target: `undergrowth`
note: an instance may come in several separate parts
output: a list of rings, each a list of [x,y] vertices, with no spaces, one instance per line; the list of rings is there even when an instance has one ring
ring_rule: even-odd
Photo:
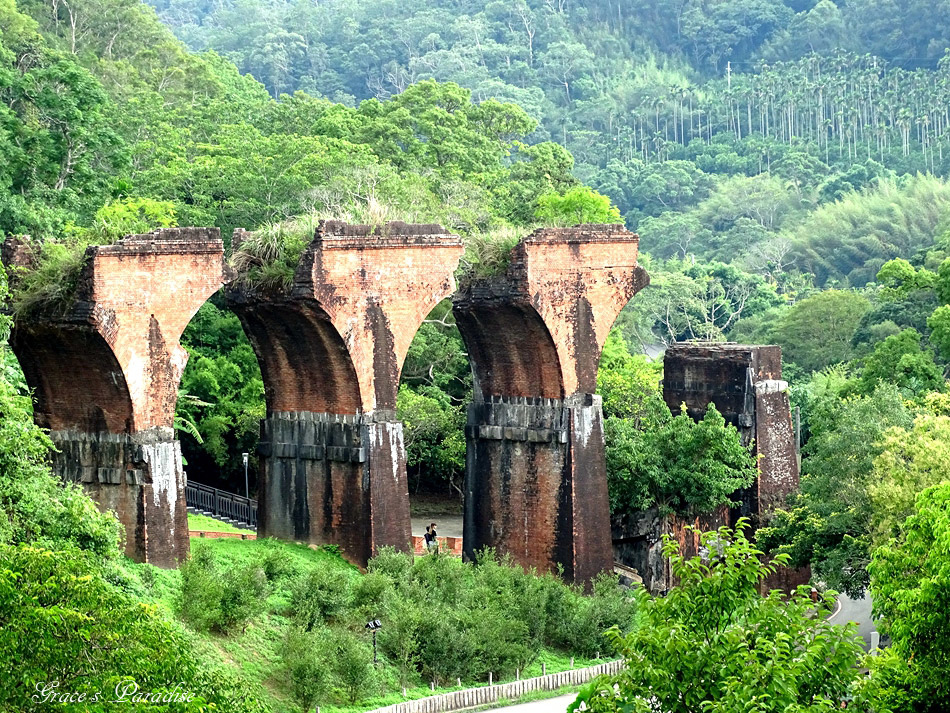
[[[592,665],[597,652],[607,649],[600,632],[614,623],[627,630],[634,618],[633,602],[608,579],[599,580],[591,597],[548,576],[534,576],[486,554],[476,566],[443,555],[415,557],[384,550],[363,575],[340,557],[338,550],[270,540],[217,540],[193,542],[193,559],[176,572],[122,560],[120,576],[134,595],[158,607],[167,617],[183,618],[209,665],[227,664],[272,711],[299,713],[317,704],[328,713],[353,713],[470,686],[487,685],[488,671],[494,672],[495,683],[529,677]],[[250,600],[231,596],[259,589],[241,584],[257,569],[265,596],[252,595],[259,604],[234,626],[216,615],[232,613]],[[373,640],[364,623],[378,618],[383,623],[378,635],[378,664],[373,662]]]

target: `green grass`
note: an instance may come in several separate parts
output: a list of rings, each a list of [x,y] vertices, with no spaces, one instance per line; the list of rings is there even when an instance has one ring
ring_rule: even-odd
[[[227,523],[218,520],[209,516],[188,513],[188,520],[189,530],[197,530],[213,532],[222,532],[246,534],[255,534],[254,530],[242,529]]]

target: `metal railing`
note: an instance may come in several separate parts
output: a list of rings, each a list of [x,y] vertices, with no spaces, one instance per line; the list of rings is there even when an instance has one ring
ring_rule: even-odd
[[[256,530],[257,524],[257,501],[249,498],[198,483],[188,482],[185,489],[186,503],[189,508],[206,513],[218,519],[229,520]]]

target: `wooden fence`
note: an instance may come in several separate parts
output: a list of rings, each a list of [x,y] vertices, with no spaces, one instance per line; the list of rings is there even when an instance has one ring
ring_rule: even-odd
[[[565,671],[527,679],[451,692],[403,702],[377,709],[369,713],[444,713],[478,707],[498,702],[503,699],[513,700],[535,691],[553,691],[566,686],[578,686],[587,682],[599,675],[615,673],[622,667],[623,660],[615,660],[590,667]]]

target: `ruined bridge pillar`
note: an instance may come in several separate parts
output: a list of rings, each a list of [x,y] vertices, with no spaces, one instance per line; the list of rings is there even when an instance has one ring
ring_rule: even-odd
[[[749,517],[754,531],[771,510],[783,504],[787,496],[799,487],[799,468],[794,430],[791,419],[787,382],[782,380],[781,348],[777,346],[755,346],[732,344],[679,343],[671,345],[664,355],[663,399],[676,414],[684,403],[689,415],[697,420],[702,417],[710,403],[714,403],[727,422],[736,426],[744,445],[751,447],[758,460],[758,477],[751,486],[734,494],[740,506],[729,510],[727,517],[733,526],[739,517]],[[761,584],[764,593],[774,588],[789,592],[810,580],[810,570],[781,567]]]
[[[550,572],[562,565],[566,579],[585,583],[612,564],[601,402],[595,391],[601,349],[620,310],[649,280],[637,263],[638,237],[618,225],[584,225],[566,229],[539,229],[514,248],[506,274],[470,282],[455,297],[454,312],[472,362],[475,379],[474,400],[468,411],[465,498],[464,547],[467,558],[486,545],[511,555],[520,565]]]
[[[437,225],[411,225],[394,222],[380,227],[324,221],[298,263],[291,290],[266,294],[252,287],[230,288],[227,301],[240,318],[258,357],[265,385],[267,414],[261,429],[258,528],[261,535],[339,546],[349,560],[363,565],[381,545],[408,548],[411,538],[403,428],[394,415],[401,368],[415,333],[431,310],[455,290],[453,273],[463,252],[461,240]]]
[[[799,470],[786,381],[782,381],[781,347],[777,346],[755,346],[726,343],[674,343],[666,350],[664,358],[663,398],[675,415],[685,403],[689,415],[695,420],[701,420],[711,402],[727,421],[738,429],[743,445],[751,447],[758,460],[759,476],[751,486],[736,494],[741,505],[730,513],[733,524],[739,516],[748,517],[756,527],[761,516],[784,500],[799,484]]]
[[[88,247],[75,297],[66,308],[49,308],[17,318],[9,341],[35,397],[34,415],[38,425],[48,430],[59,451],[54,456],[53,468],[65,479],[79,482],[103,510],[115,510],[126,531],[126,553],[135,560],[169,568],[188,555],[189,545],[180,445],[174,436],[173,422],[179,382],[189,355],[178,343],[181,333],[202,304],[226,282],[223,245],[217,228],[177,228],[127,236],[113,245]],[[14,263],[29,251],[8,241],[3,254]]]

